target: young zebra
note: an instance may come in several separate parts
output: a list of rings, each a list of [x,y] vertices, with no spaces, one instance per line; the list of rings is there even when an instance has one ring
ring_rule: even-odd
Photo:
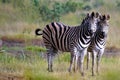
[[[93,35],[96,30],[96,25],[97,21],[98,13],[96,13],[92,12],[91,15],[87,14],[87,15],[84,20],[83,20],[81,25],[73,27],[67,26],[61,23],[53,22],[48,25],[46,25],[46,27],[44,29],[42,34],[44,43],[47,49],[47,55],[48,67],[48,71],[52,72],[54,70],[52,69],[53,63],[53,58],[58,51],[59,50],[65,52],[69,52],[71,53],[71,57],[69,70],[71,73],[72,64],[74,60],[74,54],[75,56],[76,52],[79,52],[80,57],[81,55],[81,61],[80,59],[81,64],[80,69],[81,67],[81,73],[83,76],[83,63],[85,54],[86,54],[87,49],[88,45],[89,47],[90,41]],[[36,31],[40,31],[38,28]]]
[[[89,47],[88,46],[87,60],[87,68],[88,70],[88,65],[90,57],[90,51],[92,54],[92,75],[94,76],[95,75],[94,70],[96,59],[97,56],[97,72],[99,75],[99,66],[100,60],[104,52],[106,40],[108,32],[109,24],[108,26],[108,21],[110,18],[110,16],[109,15],[105,16],[107,15],[103,15],[98,18],[100,19],[97,24],[97,29],[91,43]]]

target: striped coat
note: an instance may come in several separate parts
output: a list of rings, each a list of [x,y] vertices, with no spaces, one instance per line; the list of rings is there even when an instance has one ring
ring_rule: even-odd
[[[74,49],[72,48],[75,46],[80,49],[82,49],[88,47],[89,43],[90,45],[90,41],[92,34],[92,33],[87,32],[89,33],[85,34],[83,33],[83,29],[85,32],[85,27],[75,26],[77,27],[71,27],[64,25],[60,23],[54,22],[50,23],[52,24],[46,25],[46,26],[43,31],[43,38],[45,45],[47,48],[51,48],[51,47],[55,49],[55,50],[66,51],[64,52],[69,52]],[[86,36],[81,36],[84,35]],[[82,45],[79,45],[80,44]]]
[[[105,16],[107,15],[104,15],[100,16],[100,21],[98,21],[97,25],[97,29],[93,38],[92,37],[92,41],[88,49],[87,62],[87,67],[88,69],[88,64],[90,57],[90,53],[89,52],[93,53],[92,54],[92,74],[94,77],[95,72],[94,74],[94,69],[96,58],[97,56],[97,73],[99,73],[99,66],[100,60],[104,52],[106,41],[107,36],[108,32],[109,24],[108,26],[108,21],[110,18],[110,16],[109,15]]]
[[[47,49],[48,61],[48,71],[53,71],[52,68],[53,63],[53,59],[54,55],[59,51],[57,50],[60,50],[64,52],[69,52],[71,53],[71,57],[69,70],[71,73],[72,64],[75,58],[74,54],[75,55],[77,54],[82,57],[80,60],[81,64],[80,66],[81,70],[81,74],[83,74],[83,64],[85,53],[86,55],[87,47],[89,46],[91,39],[93,35],[96,30],[96,25],[97,21],[98,13],[95,14],[93,11],[89,16],[89,13],[83,21],[82,21],[81,25],[72,27],[65,25],[61,23],[55,22],[53,22],[47,25],[46,26],[43,31],[42,37],[43,35],[43,40]],[[77,63],[77,59],[76,57],[76,61]]]

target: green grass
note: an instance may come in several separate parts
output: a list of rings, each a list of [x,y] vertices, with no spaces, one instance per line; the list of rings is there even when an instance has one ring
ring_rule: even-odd
[[[46,49],[42,47],[38,46],[28,46],[24,49],[29,50],[33,52],[46,52]]]
[[[85,70],[85,75],[86,76],[82,77],[79,72],[75,73],[74,72],[70,74],[69,73],[67,70],[69,66],[69,52],[68,54],[66,53],[59,55],[59,60],[58,57],[55,58],[54,63],[54,72],[51,72],[53,73],[47,71],[47,64],[46,60],[40,57],[36,56],[34,58],[32,57],[29,59],[22,60],[22,58],[17,58],[8,54],[2,53],[0,55],[0,73],[3,73],[7,75],[8,74],[20,76],[24,77],[24,80],[73,80],[73,79],[77,80],[81,79],[88,80],[119,80],[120,78],[119,73],[120,75],[120,67],[119,69],[120,64],[119,61],[120,63],[120,58],[116,57],[112,57],[108,58],[104,57],[102,59],[100,73],[100,75],[97,75],[93,77],[91,76],[91,72],[90,68],[89,70]]]

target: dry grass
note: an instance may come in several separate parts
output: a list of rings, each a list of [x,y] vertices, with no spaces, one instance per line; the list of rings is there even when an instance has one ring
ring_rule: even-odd
[[[13,78],[13,80],[17,80],[14,78],[18,78],[18,80],[78,80],[82,79],[87,80],[118,80],[120,79],[119,75],[120,73],[120,68],[119,70],[120,62],[119,64],[120,58],[118,57],[108,57],[110,58],[103,57],[102,60],[101,64],[100,75],[97,75],[93,77],[92,75],[91,77],[91,65],[89,69],[90,70],[86,70],[84,67],[85,71],[85,75],[86,76],[82,77],[79,72],[74,73],[74,72],[70,74],[69,73],[67,70],[69,66],[69,59],[67,62],[65,58],[68,58],[69,54],[60,55],[58,61],[58,57],[55,58],[54,63],[54,72],[50,73],[52,72],[47,72],[47,64],[46,60],[38,57],[39,56],[34,56],[34,59],[33,58],[33,57],[32,57],[28,59],[27,58],[24,60],[15,58],[15,57],[8,55],[2,54],[4,55],[0,55],[0,69],[1,67],[0,74],[1,72],[0,78],[4,78],[2,77],[6,76],[6,78]],[[5,58],[8,57],[7,59]],[[10,79],[5,79],[8,80]],[[84,66],[86,66],[85,64]]]
[[[10,23],[12,24],[8,23],[4,24],[5,25],[0,26],[0,35],[11,35],[22,34],[26,33],[27,34],[34,35],[34,31],[37,26],[37,24],[30,24],[22,22],[17,22],[13,23]]]
[[[109,27],[110,25],[109,31],[107,45],[108,47],[111,46],[118,48],[120,48],[120,44],[119,46],[120,42],[120,35],[119,37],[120,30],[120,26],[119,28],[120,23],[119,12],[115,12],[117,13],[110,13],[111,17]]]
[[[35,36],[35,33],[34,32],[37,27],[38,29],[38,27],[43,29],[44,27],[48,22],[37,22],[36,23],[37,19],[34,24],[34,22],[32,23],[25,22],[21,21],[14,22],[14,21],[10,23],[8,22],[7,22],[4,24],[0,25],[0,36],[13,35],[13,36],[16,35],[20,34],[21,35],[26,34],[33,37]],[[119,33],[120,35],[120,30],[118,29],[120,29],[119,25],[120,25],[119,11],[115,11],[117,10],[113,7],[112,9],[112,6],[110,11],[108,7],[109,6],[102,6],[104,7],[100,7],[99,10],[91,10],[93,11],[97,11],[101,13],[102,14],[110,14],[111,17],[109,21],[109,30],[107,42],[107,47],[113,47],[120,48],[120,38]],[[81,13],[77,14],[70,13],[67,15],[65,15],[62,17],[60,22],[61,22],[68,25],[79,25],[81,21],[81,17],[78,15]]]

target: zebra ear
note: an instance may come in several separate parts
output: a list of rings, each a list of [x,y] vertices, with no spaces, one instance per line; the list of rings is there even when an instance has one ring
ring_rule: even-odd
[[[103,18],[102,20],[106,20],[106,17],[104,13]]]
[[[110,18],[110,15],[107,15],[106,21],[107,20],[111,19]]]
[[[83,18],[82,25],[85,21]]]
[[[95,18],[95,13],[93,11],[91,14],[92,19],[94,16]]]
[[[103,16],[100,15],[99,18],[101,20],[103,20]]]
[[[84,19],[88,19],[90,15],[88,14],[90,13],[87,13]],[[84,22],[84,21],[85,20],[81,21]]]
[[[87,13],[87,18],[89,15],[89,13]]]
[[[98,18],[99,17],[99,13],[97,11],[96,13],[96,18]]]

